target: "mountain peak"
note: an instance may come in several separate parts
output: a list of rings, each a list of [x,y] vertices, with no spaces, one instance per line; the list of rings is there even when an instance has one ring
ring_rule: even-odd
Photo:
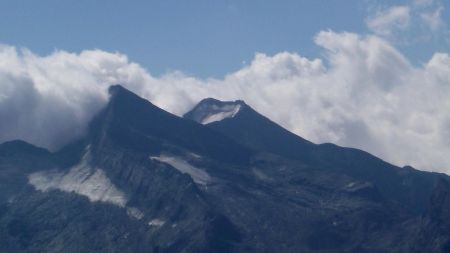
[[[268,151],[275,154],[290,157],[306,156],[306,152],[312,148],[313,144],[310,142],[290,132],[259,113],[241,100],[231,101],[220,101],[212,98],[208,98],[201,101],[190,111],[183,116],[186,118],[201,123],[231,138],[238,143],[256,150],[263,151]]]
[[[108,88],[111,96],[108,104],[103,111],[98,114],[91,123],[90,132],[90,137],[96,145],[92,146],[94,151],[96,146],[103,146],[105,139],[135,152],[152,153],[160,153],[164,147],[176,147],[181,150],[182,149],[189,150],[197,154],[206,156],[214,159],[233,163],[247,161],[250,154],[250,150],[241,146],[230,138],[208,128],[191,121],[169,113],[154,105],[149,101],[140,97],[134,93],[119,85],[115,85]],[[234,150],[237,152],[229,152],[229,148]],[[194,140],[191,136],[195,136]]]
[[[123,87],[123,86],[119,84],[116,84],[114,85],[109,86],[108,90],[109,94],[113,95],[119,92],[124,92],[129,91]]]
[[[110,96],[110,103],[118,99],[121,100],[126,99],[124,100],[133,101],[135,103],[139,101],[144,102],[148,104],[152,103],[146,100],[145,100],[126,88],[119,84],[115,84],[117,85],[112,85],[108,88],[108,92]]]
[[[184,115],[185,118],[188,118],[205,125],[215,122],[221,121],[228,118],[232,118],[236,116],[243,108],[247,106],[244,101],[240,100],[230,101],[222,101],[212,98],[206,98],[201,101],[189,112]]]

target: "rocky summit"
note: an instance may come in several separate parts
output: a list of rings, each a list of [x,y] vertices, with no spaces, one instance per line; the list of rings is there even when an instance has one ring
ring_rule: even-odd
[[[411,167],[397,167],[360,150],[329,144],[314,144],[286,130],[254,110],[243,101],[225,102],[209,98],[202,101],[183,117],[172,115],[120,86],[110,86],[110,101],[91,122],[85,136],[53,153],[19,140],[0,144],[0,252],[48,253],[65,252],[159,252],[356,252],[450,252],[450,188],[449,177],[443,174],[419,171]]]

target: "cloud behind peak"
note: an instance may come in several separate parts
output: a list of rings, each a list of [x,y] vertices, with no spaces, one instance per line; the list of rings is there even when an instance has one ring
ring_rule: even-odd
[[[242,99],[257,110],[288,129],[314,142],[334,142],[341,145],[364,149],[398,165],[411,164],[422,169],[437,170],[450,173],[450,159],[447,155],[450,151],[450,109],[447,99],[450,94],[450,57],[445,53],[437,53],[423,66],[414,66],[389,42],[375,35],[362,36],[354,33],[338,33],[331,31],[322,31],[315,36],[315,43],[323,48],[324,58],[309,59],[296,53],[282,52],[271,56],[261,53],[256,54],[251,63],[220,79],[201,79],[178,72],[171,72],[158,77],[152,75],[142,67],[130,61],[125,55],[97,50],[89,50],[76,54],[58,50],[47,56],[41,56],[10,46],[0,46],[0,138],[0,142],[18,138],[54,150],[84,134],[87,124],[108,100],[107,89],[109,85],[119,83],[168,111],[181,115],[206,96],[226,100]]]

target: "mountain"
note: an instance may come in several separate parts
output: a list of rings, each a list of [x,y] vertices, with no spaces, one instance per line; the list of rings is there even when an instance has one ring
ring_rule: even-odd
[[[85,137],[72,143],[53,153],[18,140],[0,144],[0,252],[449,252],[448,199],[450,188],[447,175],[417,171],[410,167],[398,168],[365,152],[329,144],[317,145],[289,132],[255,111],[243,101],[224,102],[206,98],[182,118],[166,112],[122,87],[117,85],[110,87],[110,101],[91,122]]]
[[[218,160],[226,162],[245,162],[249,159],[251,151],[237,144],[227,137],[216,133],[210,129],[181,118],[164,111],[120,86],[111,86],[109,90],[111,95],[110,101],[108,105],[94,120],[91,126],[90,138],[96,142],[101,142],[104,135],[108,135],[115,143],[133,150],[136,152],[152,152],[159,153],[162,148],[167,148],[170,146],[177,149],[186,149],[195,153],[204,154]]]
[[[255,111],[243,101],[232,101],[224,102],[210,98],[203,100],[190,111],[182,117],[189,119],[208,126],[230,137],[243,145],[255,150],[266,151],[289,158],[295,158],[302,157],[307,160],[311,155],[307,153],[314,145],[314,144],[284,129]]]
[[[447,176],[418,171],[409,166],[399,168],[383,161],[373,155],[357,149],[340,147],[330,143],[318,145],[312,143],[288,131],[257,112],[242,101],[233,101],[224,102],[209,98],[203,100],[183,117],[203,124],[231,138],[242,145],[256,150],[268,152],[299,161],[313,169],[335,172],[363,181],[374,183],[382,195],[408,207],[408,209],[416,214],[423,212],[433,189],[435,178],[439,176]],[[220,120],[205,123],[200,116],[220,113],[219,108],[230,107],[233,105],[241,109],[231,117],[227,117]]]

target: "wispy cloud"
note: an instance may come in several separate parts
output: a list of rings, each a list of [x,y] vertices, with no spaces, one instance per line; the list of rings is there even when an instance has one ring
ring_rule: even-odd
[[[386,36],[391,36],[395,32],[399,30],[405,30],[409,28],[411,19],[410,14],[410,8],[407,6],[393,6],[389,8],[376,13],[367,20],[367,24],[370,29],[374,32],[379,35]]]
[[[445,42],[449,32],[448,28],[443,19],[443,15],[445,8],[440,0],[413,0],[404,5],[398,6],[391,6],[371,5],[366,22],[367,26],[371,32],[392,42],[398,44],[410,44],[428,42],[431,40],[440,40]]]
[[[425,24],[433,31],[437,31],[441,28],[444,27],[445,24],[442,18],[442,11],[443,13],[445,7],[441,6],[436,9],[431,11],[426,11],[420,14],[420,16]]]
[[[422,6],[427,6],[434,5],[432,4],[436,1],[434,0],[413,0],[412,3],[415,6],[419,6],[424,7]]]

